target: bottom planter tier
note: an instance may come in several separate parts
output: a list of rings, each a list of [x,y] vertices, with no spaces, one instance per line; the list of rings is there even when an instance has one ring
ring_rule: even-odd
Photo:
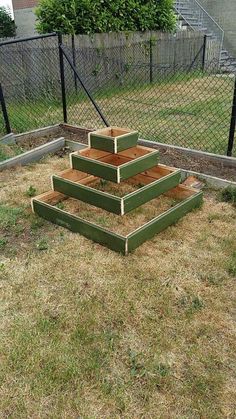
[[[191,210],[200,206],[202,202],[203,194],[191,188],[181,185],[167,192],[164,196],[154,199],[149,203],[147,203],[125,215],[121,217],[117,215],[111,214],[104,210],[84,203],[68,197],[60,192],[51,191],[41,195],[32,199],[32,208],[35,213],[47,220],[81,234],[87,238],[106,246],[111,249],[126,255],[143,243],[176,222]]]

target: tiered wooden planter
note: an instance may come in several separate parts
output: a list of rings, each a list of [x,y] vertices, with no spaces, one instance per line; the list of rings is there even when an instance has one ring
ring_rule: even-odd
[[[142,243],[178,220],[188,212],[200,205],[202,201],[202,193],[188,187],[180,185],[181,175],[179,170],[158,164],[158,151],[137,145],[138,132],[114,127],[96,131],[89,134],[89,148],[70,154],[70,162],[71,168],[57,175],[52,175],[52,191],[43,194],[32,199],[32,207],[34,212],[46,219],[69,229],[108,247],[113,250],[126,254],[138,247]],[[59,202],[70,197],[105,210],[109,212],[123,216],[138,207],[161,195],[164,194],[180,201],[168,210],[153,219],[126,236],[117,234],[55,206]],[[132,192],[120,197],[99,190],[89,185],[99,178],[105,179],[116,183],[127,182],[141,187]]]

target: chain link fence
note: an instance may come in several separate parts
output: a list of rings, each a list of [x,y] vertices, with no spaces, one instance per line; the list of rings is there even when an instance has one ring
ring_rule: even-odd
[[[51,36],[49,37],[37,38],[22,42],[17,40],[13,43],[0,44],[0,79],[2,86],[11,127],[14,132],[18,133],[61,122],[62,118],[61,101],[61,91],[60,74],[57,36]],[[0,133],[4,133],[4,121],[0,116]]]
[[[219,50],[212,40],[208,40],[199,32],[191,35],[149,34],[144,37],[118,38],[105,40],[79,37],[74,38],[63,36],[63,45],[86,87],[101,110],[109,124],[137,129],[141,138],[220,154],[226,154],[229,136],[234,88],[235,74],[222,74],[219,65]],[[0,45],[0,79],[2,83],[11,126],[14,131],[18,132],[62,122],[63,118],[58,43],[57,37],[53,36],[10,45]],[[90,100],[66,58],[64,56],[64,64],[67,110],[67,119],[69,123],[91,128],[104,126],[102,119]],[[4,132],[4,124],[0,117],[0,133]]]

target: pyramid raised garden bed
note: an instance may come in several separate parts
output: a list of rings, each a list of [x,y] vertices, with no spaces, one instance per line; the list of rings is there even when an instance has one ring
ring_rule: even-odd
[[[138,146],[132,142],[130,135],[136,133],[128,130],[116,128],[108,128],[90,134],[90,142],[94,147],[70,154],[71,168],[51,177],[53,190],[32,199],[32,207],[34,212],[46,219],[69,229],[123,254],[127,254],[144,242],[177,221],[188,212],[200,205],[202,201],[202,193],[186,186],[180,185],[181,179],[180,171],[157,163],[158,152],[146,147]],[[118,139],[115,148],[116,154],[103,150],[105,142],[109,142],[111,138]],[[127,142],[127,148],[121,152],[118,145],[119,139],[118,133],[123,132]],[[106,134],[112,134],[107,139],[101,138],[102,143],[101,148],[98,142],[102,131]],[[95,143],[91,139],[96,138]],[[122,142],[122,147],[126,146]]]

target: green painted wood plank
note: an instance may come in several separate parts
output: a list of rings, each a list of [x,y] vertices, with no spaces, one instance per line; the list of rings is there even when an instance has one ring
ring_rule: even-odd
[[[115,152],[115,145],[114,138],[110,137],[106,138],[91,133],[90,136],[90,144],[91,148],[107,151],[113,153]]]
[[[138,138],[138,132],[132,132],[134,133],[129,133],[119,138],[118,136],[117,141],[117,151],[119,152],[135,146],[137,146]]]
[[[131,161],[120,166],[120,180],[124,180],[136,175],[157,165],[158,164],[158,160],[159,152],[157,151],[152,152],[154,153],[147,154],[141,157],[142,158],[135,159]]]
[[[45,219],[68,229],[74,232],[79,233],[89,239],[106,246],[112,250],[125,254],[126,250],[126,238],[111,232],[90,222],[86,221],[81,218],[74,215],[68,213],[58,208],[54,207],[49,204],[33,199],[32,202],[33,207],[36,214]]]
[[[128,247],[127,252],[133,251],[135,249],[140,245],[146,241],[150,239],[156,234],[160,232],[176,222],[191,210],[200,206],[202,201],[203,196],[202,192],[200,192],[186,199],[172,208],[152,220],[148,223],[127,236],[128,243]]]
[[[52,176],[52,181],[53,189],[58,192],[62,193],[66,195],[95,206],[116,214],[121,214],[121,198],[115,196],[107,193],[99,191],[87,185],[83,185],[57,176]]]
[[[71,157],[72,164],[72,168],[75,169],[103,178],[110,181],[117,182],[117,174],[118,172],[117,167],[110,165],[109,164],[87,158],[79,155],[76,155],[72,154]]]
[[[128,195],[124,197],[124,212],[126,213],[146,203],[173,188],[178,185],[181,181],[181,171],[179,170],[174,172],[147,185],[134,192],[133,192]]]
[[[116,153],[127,149],[133,147],[137,145],[138,137],[138,133],[136,130],[135,132],[124,134],[121,136],[115,137],[103,136],[102,134],[90,133],[90,144],[91,148],[107,151],[112,153]],[[114,145],[117,144],[117,146]]]

